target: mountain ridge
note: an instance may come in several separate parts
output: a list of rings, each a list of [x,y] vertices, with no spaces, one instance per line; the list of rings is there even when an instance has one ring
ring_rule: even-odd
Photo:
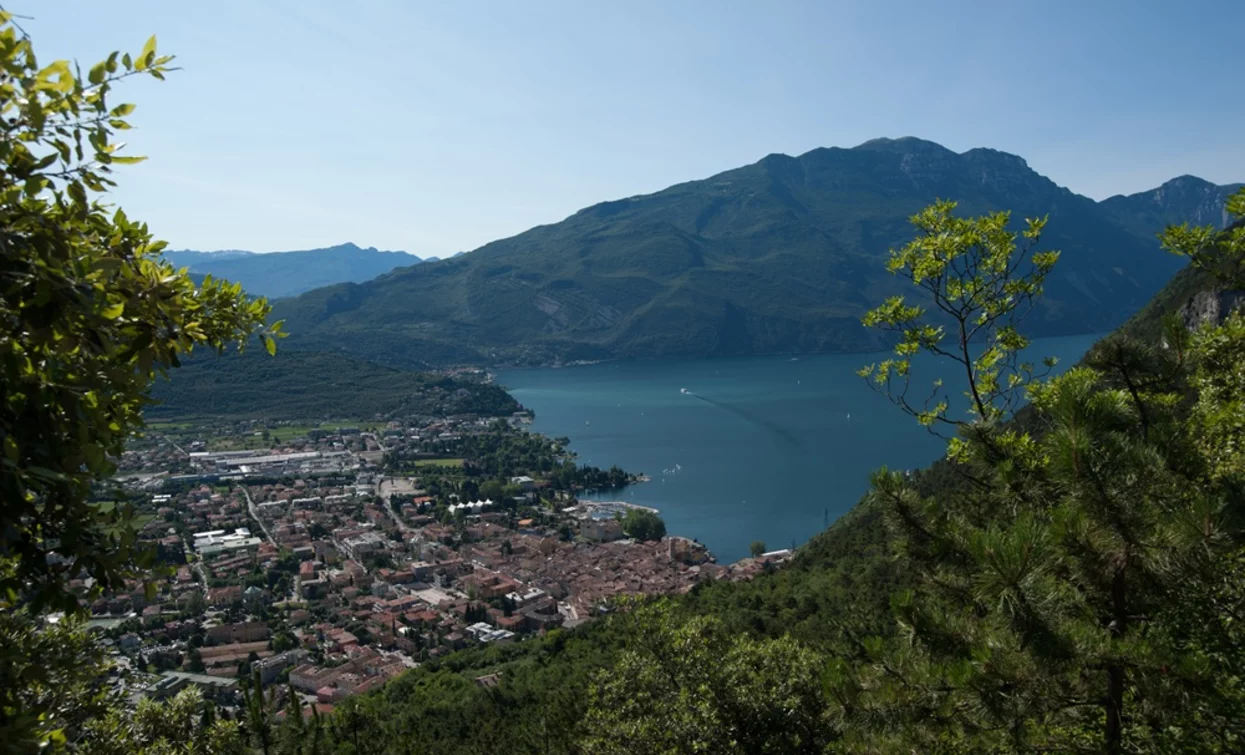
[[[297,295],[316,288],[343,282],[362,282],[399,267],[421,263],[420,258],[407,252],[379,250],[374,247],[362,248],[350,241],[336,246],[305,250],[295,250],[260,253],[242,250],[199,251],[193,250],[170,250],[163,253],[165,259],[198,275],[211,274],[216,277],[242,283],[244,289],[254,295],[275,298]]]
[[[1160,250],[1154,236],[1166,214],[1195,211],[1204,194],[1168,191],[1158,213],[1146,193],[1100,203],[1075,193],[1031,169],[1022,157],[983,147],[957,153],[933,142],[910,137],[871,140],[853,148],[821,147],[795,157],[774,153],[748,165],[650,193],[592,204],[559,221],[488,243],[470,254],[430,264],[395,269],[371,281],[327,287],[278,303],[274,315],[286,319],[292,347],[345,350],[387,363],[416,366],[456,363],[542,364],[586,359],[719,356],[799,352],[868,351],[883,344],[858,323],[865,310],[903,290],[896,279],[879,272],[886,252],[912,237],[907,218],[937,198],[958,199],[963,215],[1014,209],[1015,218],[1050,215],[1043,247],[1064,251],[1037,317],[1037,336],[1108,331],[1150,298],[1182,264]]]
[[[1128,195],[1115,195],[1104,200],[1100,204],[1115,215],[1121,223],[1140,225],[1152,225],[1159,222],[1162,226],[1187,222],[1197,225],[1215,225],[1221,228],[1227,220],[1226,197],[1245,184],[1239,183],[1218,185],[1195,176],[1185,174],[1166,181],[1157,188]]]

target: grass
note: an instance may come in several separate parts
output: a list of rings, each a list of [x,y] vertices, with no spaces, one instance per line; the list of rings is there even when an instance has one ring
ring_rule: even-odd
[[[215,451],[256,450],[271,448],[274,442],[255,436],[235,436],[210,438],[207,443],[208,450]]]
[[[188,430],[194,428],[196,423],[189,421],[151,421],[146,423],[148,429],[165,432],[177,430]]]
[[[320,430],[329,433],[351,429],[365,430],[374,428],[377,423],[357,420],[333,420],[318,422],[305,420],[299,423],[266,427],[268,438],[263,437],[263,428],[239,433],[228,427],[222,427],[208,420],[181,420],[175,421],[159,420],[148,423],[148,430],[182,441],[206,439],[208,451],[264,450],[278,447],[299,438],[306,438],[312,430]]]
[[[462,468],[466,460],[462,458],[446,458],[444,459],[420,459],[415,462],[416,467],[446,466]]]
[[[364,422],[352,420],[333,420],[320,423],[319,428],[327,430],[352,429],[372,429],[377,424],[374,422]]]
[[[271,438],[278,438],[282,441],[286,441],[307,436],[312,430],[325,429],[320,425],[285,425],[269,428],[267,429]]]

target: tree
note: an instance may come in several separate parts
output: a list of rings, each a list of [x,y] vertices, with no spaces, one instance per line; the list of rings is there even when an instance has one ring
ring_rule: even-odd
[[[942,380],[936,380],[929,395],[919,404],[909,397],[912,377],[912,357],[922,351],[951,360],[965,375],[969,414],[989,424],[1007,416],[1023,397],[1023,386],[1033,375],[1033,365],[1021,362],[1018,354],[1029,342],[1016,328],[1042,292],[1044,280],[1060,257],[1058,251],[1030,252],[1038,243],[1047,219],[1028,219],[1021,234],[1009,230],[1010,212],[998,212],[977,218],[961,218],[953,215],[957,203],[940,200],[910,219],[919,235],[901,249],[892,251],[887,269],[910,280],[934,306],[933,317],[924,305],[910,305],[902,295],[893,297],[864,316],[865,325],[898,335],[893,357],[862,369],[859,373],[924,426],[931,427],[961,424],[951,413],[951,398]],[[1024,248],[1017,248],[1017,235],[1025,240]]]
[[[666,535],[666,528],[663,520],[654,512],[636,508],[630,508],[623,519],[623,530],[630,537],[640,540],[660,540]]]
[[[302,755],[304,741],[307,737],[307,727],[304,718],[303,700],[291,683],[287,689],[285,719],[281,727],[277,738],[278,746],[277,751],[281,753],[290,753],[294,755]]]
[[[192,616],[199,616],[206,610],[206,602],[203,593],[197,589],[190,592],[186,605],[186,612]]]
[[[245,719],[245,728],[248,735],[259,747],[264,755],[268,755],[274,742],[272,725],[275,703],[275,687],[265,696],[260,670],[256,668],[253,672],[250,685],[244,685],[242,689],[244,701],[243,708]]]
[[[1023,340],[1012,321],[999,327],[982,357],[973,357],[973,333],[1041,289],[1030,274],[1013,284],[1014,265],[1002,262],[1013,243],[998,219],[952,220],[943,204],[913,218],[926,235],[893,257],[892,267],[909,271],[915,282],[938,280],[932,296],[953,323],[955,349],[941,351],[945,331],[920,310],[892,300],[866,319],[899,331],[896,359],[866,373],[921,422],[954,428],[948,452],[959,483],[924,497],[908,477],[883,470],[875,475],[868,503],[886,512],[901,566],[914,576],[914,587],[892,597],[899,631],[892,637],[859,638],[852,657],[835,657],[826,676],[850,750],[1167,752],[1175,741],[1187,751],[1236,751],[1245,736],[1239,683],[1210,659],[1241,659],[1243,647],[1228,631],[1202,635],[1194,627],[1223,627],[1238,605],[1223,598],[1221,575],[1241,546],[1242,477],[1231,454],[1243,438],[1237,411],[1245,391],[1238,360],[1245,346],[1245,323],[1239,314],[1189,334],[1182,322],[1168,322],[1163,348],[1122,338],[1093,351],[1084,364],[1054,379],[1030,382],[1032,372],[1014,357]],[[908,360],[920,348],[949,357],[963,366],[972,411],[968,419],[954,419],[944,399],[925,409],[906,403]],[[972,260],[983,240],[993,274],[980,283],[981,261],[956,267],[947,260]],[[1214,239],[1238,239],[1218,254],[1245,255],[1241,233],[1230,231]],[[1025,384],[1033,408],[1006,424]],[[1054,262],[1034,256],[1038,280]],[[1198,395],[1190,416],[1181,398],[1191,389]]]
[[[599,755],[634,753],[821,753],[834,737],[822,696],[820,656],[790,639],[757,639],[728,632],[716,620],[704,616],[681,620],[668,600],[641,609],[631,641],[613,666],[597,673],[589,690],[589,708],[584,720],[583,752]]]
[[[202,673],[206,670],[199,647],[191,646],[188,652],[187,665],[188,670],[193,673]]]
[[[153,562],[154,549],[139,546],[130,504],[104,507],[90,503],[92,487],[107,481],[127,439],[140,431],[151,383],[198,346],[220,351],[258,335],[271,353],[281,325],[264,326],[268,303],[247,298],[238,286],[208,278],[199,284],[161,260],[162,243],[153,240],[146,226],[103,203],[115,167],[143,159],[126,155],[114,135],[128,128],[133,105],[112,102],[113,87],[131,76],[164,77],[173,58],[157,54],[155,36],[134,56],[114,53],[83,73],[63,59],[40,67],[30,39],[7,12],[0,11],[0,161],[0,318],[6,323],[0,338],[0,439],[5,467],[0,484],[0,614],[7,622],[0,652],[0,680],[6,696],[0,723],[0,742],[54,744],[97,707],[96,685],[86,683],[104,672],[98,651],[78,629],[79,598],[67,585],[72,578],[91,577],[89,596],[122,585],[123,579]],[[39,617],[46,610],[66,611],[66,620],[54,624]],[[19,657],[23,645],[35,648],[36,667]]]
[[[82,573],[94,578],[97,591],[117,586],[131,566],[150,564],[150,554],[138,548],[129,504],[106,509],[87,503],[92,484],[110,478],[125,441],[140,430],[152,380],[174,366],[197,345],[221,351],[258,333],[271,352],[281,325],[264,326],[268,303],[247,298],[239,286],[208,278],[200,285],[159,258],[165,244],[153,240],[146,226],[103,203],[114,167],[143,159],[124,155],[114,133],[131,127],[126,119],[135,106],[111,102],[113,86],[134,75],[164,79],[173,57],[157,55],[154,36],[136,56],[112,54],[82,74],[66,60],[39,67],[29,38],[13,23],[11,14],[0,12],[0,96],[4,115],[0,156],[0,319],[6,324],[0,339],[0,438],[6,470],[0,478],[0,550],[17,565],[4,573],[0,589],[21,593],[34,609],[76,610],[78,601],[66,588],[67,580]]]
[[[479,494],[482,498],[496,502],[501,502],[505,495],[505,486],[501,481],[495,480],[488,480],[479,486]]]
[[[752,542],[749,547],[750,554],[753,558],[757,558],[763,555],[766,551],[766,544],[762,541],[758,540]]]
[[[103,755],[165,755],[169,754],[202,755],[242,755],[248,751],[238,726],[235,722],[217,719],[197,688],[190,687],[180,692],[168,702],[162,703],[149,699],[141,700],[134,711],[111,710],[107,715],[91,723],[84,738],[85,750]]]
[[[285,631],[280,631],[275,634],[270,642],[270,648],[276,653],[280,653],[298,647],[298,642],[292,633]]]
[[[87,720],[105,713],[108,702],[97,683],[100,675],[109,669],[102,647],[92,639],[81,620],[73,615],[55,623],[33,614],[26,608],[0,603],[0,670],[6,683],[0,686],[0,738],[8,752],[41,752],[63,743],[77,732]]]

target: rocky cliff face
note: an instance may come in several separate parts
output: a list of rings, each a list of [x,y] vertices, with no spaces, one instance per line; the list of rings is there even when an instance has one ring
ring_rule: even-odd
[[[1185,325],[1190,329],[1205,324],[1220,325],[1233,313],[1245,307],[1245,290],[1238,288],[1227,288],[1217,283],[1212,275],[1201,271],[1200,278],[1204,281],[1202,289],[1192,295],[1179,311],[1180,316]],[[1245,227],[1245,219],[1238,219],[1227,228],[1228,233]]]
[[[1180,309],[1180,315],[1187,328],[1193,329],[1204,324],[1221,325],[1231,313],[1240,309],[1245,305],[1245,291],[1239,289],[1227,290],[1205,290],[1196,294]]]

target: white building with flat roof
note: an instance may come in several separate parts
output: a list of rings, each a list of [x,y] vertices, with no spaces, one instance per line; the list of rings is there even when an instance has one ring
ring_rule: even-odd
[[[262,540],[252,536],[247,528],[238,528],[231,532],[224,530],[215,530],[193,534],[193,549],[203,555],[209,555],[235,549],[257,546]]]

